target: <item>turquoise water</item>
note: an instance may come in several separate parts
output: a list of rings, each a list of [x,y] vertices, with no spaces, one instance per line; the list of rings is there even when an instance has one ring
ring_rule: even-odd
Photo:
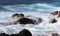
[[[17,19],[11,17],[13,13],[14,14],[14,13],[24,13],[26,16],[28,16],[30,15],[33,16],[35,18],[35,17],[42,18],[44,21],[42,23],[39,23],[38,25],[25,25],[25,26],[21,26],[21,25],[9,25],[9,26],[3,26],[3,25],[0,25],[0,27],[1,29],[0,29],[0,33],[4,32],[8,34],[16,33],[17,32],[18,33],[21,29],[27,29],[30,30],[32,32],[33,36],[49,36],[50,35],[50,33],[48,33],[49,32],[51,31],[51,32],[56,32],[56,31],[59,31],[60,29],[58,28],[59,27],[59,25],[53,25],[51,23],[49,23],[49,18],[52,18],[52,17],[50,17],[49,13],[51,13],[52,11],[55,11],[55,10],[60,10],[60,8],[52,5],[49,5],[49,4],[41,4],[41,3],[37,3],[37,4],[29,4],[29,5],[26,5],[26,4],[17,4],[17,5],[5,5],[5,6],[0,6],[0,22],[5,22],[6,23],[12,22],[15,21]],[[44,13],[42,14],[42,13]],[[13,27],[11,28],[11,27]],[[36,19],[37,20],[37,19]],[[47,32],[47,33],[46,32]],[[48,34],[47,34],[48,33]],[[44,34],[44,35],[43,35]]]
[[[27,4],[29,5],[25,4],[20,4],[12,5],[8,5],[0,6],[0,11],[3,12],[30,12],[28,11],[33,12],[51,12],[57,10],[59,10],[59,7],[58,7],[48,4],[37,3],[35,4]]]

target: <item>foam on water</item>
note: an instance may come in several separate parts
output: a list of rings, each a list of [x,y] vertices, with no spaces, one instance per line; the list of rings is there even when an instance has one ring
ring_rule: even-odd
[[[11,16],[12,14],[17,13],[22,13],[26,16],[31,16],[31,18],[35,19],[35,17],[37,21],[37,18],[42,18],[44,20],[42,22],[36,25],[31,25],[33,24],[28,25],[30,24],[25,25],[21,25],[19,24],[15,25],[11,25],[5,26],[1,24],[0,25],[0,33],[13,34],[15,34],[20,33],[18,32],[24,29],[28,29],[33,35],[34,36],[50,36],[51,34],[51,32],[59,32],[60,30],[60,26],[59,22],[52,24],[53,23],[49,23],[49,19],[50,21],[53,17],[52,18],[51,14],[47,13],[33,12],[0,12],[0,17],[1,15],[0,20],[0,22],[4,22],[7,23],[12,22],[16,20],[16,17],[14,20]]]

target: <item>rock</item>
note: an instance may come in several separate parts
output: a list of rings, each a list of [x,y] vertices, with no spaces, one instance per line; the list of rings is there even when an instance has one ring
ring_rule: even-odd
[[[18,36],[18,34],[10,34],[12,35],[8,35],[11,36]]]
[[[21,18],[18,20],[16,21],[20,23],[18,24],[34,24],[34,21],[32,19],[26,18]]]
[[[59,36],[59,34],[57,33],[52,33],[52,36]]]
[[[10,36],[8,34],[2,33],[1,32],[0,36]]]
[[[18,17],[20,16],[18,15],[20,14],[16,13],[12,15],[13,18]]]
[[[60,17],[60,12],[59,10],[58,17]]]
[[[0,36],[32,36],[32,34],[29,30],[25,29],[22,30],[22,31],[16,34],[12,34],[10,35],[3,33],[0,34]]]
[[[55,16],[55,15],[59,15],[56,17],[60,17],[60,11],[55,11],[51,13],[51,14]]]
[[[56,23],[57,21],[58,20],[55,19],[51,20],[51,23]]]
[[[50,13],[55,16],[56,15],[58,15],[58,11],[53,11],[55,12]]]
[[[32,36],[32,34],[29,30],[25,29],[23,29],[19,34],[18,32],[18,36]]]
[[[40,23],[43,21],[40,17],[38,20],[39,24]]]

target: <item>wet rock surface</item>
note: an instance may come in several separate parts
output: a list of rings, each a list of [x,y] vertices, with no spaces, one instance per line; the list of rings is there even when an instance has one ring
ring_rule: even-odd
[[[32,36],[31,32],[29,30],[25,29],[22,30],[22,31],[17,34],[13,34],[9,35],[4,33],[1,33],[0,36]]]

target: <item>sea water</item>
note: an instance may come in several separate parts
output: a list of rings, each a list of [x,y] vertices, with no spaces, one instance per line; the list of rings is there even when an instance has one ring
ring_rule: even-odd
[[[53,6],[45,4],[33,4],[27,5],[23,4],[19,4],[17,5],[10,5],[0,6],[3,8],[0,13],[0,24],[1,22],[0,27],[0,33],[12,34],[16,34],[20,32],[18,31],[21,31],[23,29],[28,29],[33,35],[34,36],[51,36],[51,32],[52,33],[56,32],[59,33],[60,27],[59,29],[60,25],[59,27],[60,24],[58,23],[53,24],[49,23],[50,19],[52,19],[53,18],[50,13],[55,10],[57,10],[57,8]],[[11,16],[16,13],[20,13],[18,14],[22,13],[26,16],[31,16],[32,18],[42,18],[44,20],[42,22],[36,25],[31,25],[33,24],[28,25],[30,24],[25,25],[21,25],[19,24],[15,25],[11,24],[13,25],[9,25],[5,26],[5,24],[2,25],[2,23],[6,23],[12,22],[18,20],[18,18],[12,18]],[[36,19],[36,20],[37,20],[38,19]]]

